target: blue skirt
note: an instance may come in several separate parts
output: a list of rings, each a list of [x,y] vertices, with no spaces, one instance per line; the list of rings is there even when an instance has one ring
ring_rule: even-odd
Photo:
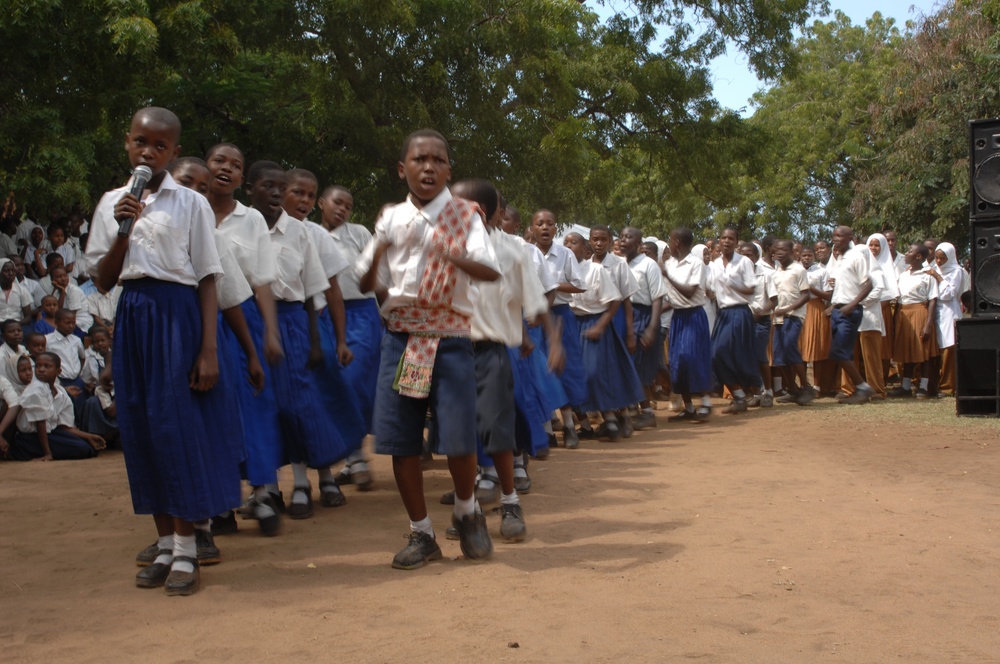
[[[342,370],[343,377],[357,397],[366,432],[372,432],[372,418],[380,359],[381,340],[384,333],[384,328],[376,299],[362,299],[360,300],[345,300],[346,330],[347,343],[354,355],[353,361]]]
[[[539,393],[544,412],[550,413],[568,405],[570,401],[558,376],[547,369],[548,355],[545,349],[549,346],[541,326],[534,327],[528,327],[529,336],[535,345],[535,349],[528,358],[531,362],[532,372],[532,379]]]
[[[263,351],[264,323],[255,299],[251,297],[242,303],[241,309],[257,353],[265,373],[265,385],[261,394],[255,394],[248,380],[248,359],[232,330],[226,325],[222,326],[227,351],[232,359],[228,380],[235,390],[239,404],[244,433],[242,442],[243,474],[252,486],[277,483],[277,471],[285,462],[278,422],[278,408],[274,390],[274,379],[272,369],[266,362]]]
[[[675,309],[669,330],[669,367],[673,392],[684,395],[707,393],[713,389],[711,366],[711,339],[709,333],[707,316],[702,306],[686,309]]]
[[[601,313],[578,317],[581,334],[580,339],[583,355],[583,361],[587,377],[588,395],[583,404],[583,409],[587,412],[600,412],[619,409],[638,403],[644,399],[644,392],[624,343],[613,325],[609,325],[599,339],[594,341],[584,338],[583,333],[593,327],[601,317]]]
[[[241,500],[239,461],[233,454],[233,446],[222,442],[242,435],[238,407],[234,392],[226,383],[229,371],[221,369],[226,355],[219,353],[220,373],[218,385],[204,393],[189,388],[189,375],[200,349],[202,322],[197,292],[193,287],[150,279],[125,280],[116,315],[113,370],[119,427],[134,509],[137,514],[166,514],[188,521],[200,521],[237,506]]]
[[[651,386],[655,381],[657,373],[662,364],[663,346],[658,333],[652,345],[645,349],[641,343],[641,336],[649,325],[652,317],[652,308],[647,305],[633,304],[633,328],[636,338],[636,349],[632,356],[634,365],[642,386]]]
[[[712,367],[719,383],[728,386],[748,387],[761,385],[759,370],[755,361],[755,333],[753,316],[748,306],[719,308],[714,329],[711,336],[712,356]]]
[[[582,405],[587,398],[587,374],[583,364],[583,357],[580,336],[579,323],[567,304],[552,305],[551,312],[556,320],[561,321],[562,333],[562,342],[565,359],[565,367],[559,379],[569,401],[562,406],[568,405],[575,407]],[[547,358],[549,350],[547,343],[542,335],[542,348]]]
[[[351,451],[335,425],[322,392],[320,376],[324,370],[323,365],[309,369],[307,365],[310,349],[308,314],[302,302],[277,301],[278,321],[285,358],[273,371],[282,442],[289,461],[306,464],[313,468],[324,468],[346,457]]]
[[[324,359],[323,368],[319,373],[318,378],[323,397],[327,405],[327,411],[332,418],[334,424],[348,448],[348,455],[361,448],[363,439],[368,432],[355,389],[345,378],[344,371],[337,357],[337,337],[327,308],[318,314],[318,322]]]
[[[545,423],[549,421],[550,415],[558,407],[551,407],[547,401],[538,379],[540,375],[555,377],[546,371],[538,372],[538,360],[544,361],[543,355],[537,347],[527,358],[521,358],[520,347],[508,347],[507,350],[514,375],[515,425],[515,437],[518,449],[527,452],[533,457],[549,448],[548,434],[545,429]]]

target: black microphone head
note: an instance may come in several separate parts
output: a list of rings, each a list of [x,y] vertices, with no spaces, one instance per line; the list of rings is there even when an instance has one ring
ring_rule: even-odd
[[[133,171],[133,175],[136,180],[140,180],[146,183],[151,179],[153,174],[151,170],[148,166],[144,165],[140,165],[135,167]]]

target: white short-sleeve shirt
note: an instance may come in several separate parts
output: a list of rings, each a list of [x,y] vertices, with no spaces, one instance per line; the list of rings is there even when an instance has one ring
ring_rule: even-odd
[[[573,294],[570,306],[573,311],[580,315],[588,315],[601,314],[608,310],[611,303],[622,300],[621,295],[609,271],[599,264],[589,260],[584,260],[580,265],[584,278],[584,292]]]
[[[777,298],[777,308],[787,307],[800,298],[801,292],[809,290],[809,281],[807,273],[800,263],[792,262],[788,267],[775,270],[771,279],[774,288],[773,293]],[[804,304],[798,308],[785,315],[801,318],[805,317],[806,305]]]
[[[567,283],[576,288],[584,288],[584,280],[583,271],[580,264],[571,250],[562,245],[552,244],[547,253],[543,252],[545,263],[557,285]],[[557,305],[571,303],[573,293],[557,292],[553,303]]]
[[[667,294],[667,289],[659,265],[645,254],[640,253],[627,264],[630,269],[638,287],[632,298],[633,304],[651,306],[654,301],[658,300]]]
[[[24,318],[23,307],[31,307],[33,303],[30,294],[15,281],[9,291],[0,291],[0,322],[10,319],[21,321]]]
[[[346,261],[351,265],[355,263],[372,238],[371,232],[362,225],[351,223],[345,223],[328,232],[330,236]],[[338,274],[338,281],[344,300],[355,300],[376,298],[374,293],[361,293],[359,286],[359,277],[352,268]]]
[[[52,395],[52,389],[49,385],[38,380],[33,380],[23,392],[20,398],[21,410],[18,414],[16,422],[18,430],[27,433],[33,433],[37,431],[37,422],[45,421],[47,433],[60,426],[72,427],[74,423],[73,407],[72,402],[65,389],[58,383],[54,385],[56,394]]]
[[[305,302],[306,298],[314,297],[327,289],[329,285],[316,250],[301,222],[283,212],[269,233],[275,255],[277,268],[276,278],[271,284],[272,292],[276,300],[291,302]]]
[[[197,192],[178,185],[169,173],[165,174],[159,190],[150,194],[145,201],[145,206],[133,226],[120,277],[124,281],[147,277],[196,287],[202,278],[221,273],[222,269],[213,237],[214,214],[206,198]],[[126,186],[106,193],[99,203],[93,217],[87,252],[88,264],[91,275],[98,276],[99,264],[116,240],[120,224],[114,219],[114,207],[130,188]]]
[[[721,256],[713,260],[709,265],[709,284],[716,296],[716,302],[720,308],[744,305],[748,305],[753,299],[753,295],[745,295],[736,291],[734,287],[752,289],[756,287],[757,279],[752,261],[741,254],[734,253],[727,265]]]
[[[260,212],[237,201],[234,210],[219,223],[216,229],[226,241],[246,280],[254,287],[266,285],[274,281],[276,274],[274,250],[271,243],[266,222]]]
[[[702,257],[697,257],[690,253],[680,260],[672,256],[667,260],[664,267],[667,278],[664,279],[667,290],[667,296],[673,309],[685,309],[703,306],[708,303],[706,291],[707,283],[707,268]],[[670,279],[685,286],[695,285],[697,289],[690,298],[684,296],[671,284]]]
[[[501,277],[495,281],[479,283],[471,324],[470,335],[473,340],[487,340],[499,342],[509,346],[516,346],[521,343],[524,317],[531,318],[547,310],[548,302],[531,261],[522,246],[523,240],[500,231],[489,232]]]

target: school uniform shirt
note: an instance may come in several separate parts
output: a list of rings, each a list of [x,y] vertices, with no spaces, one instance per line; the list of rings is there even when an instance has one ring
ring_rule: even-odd
[[[580,264],[571,250],[562,245],[552,244],[547,252],[542,252],[543,256],[550,273],[558,285],[568,283],[576,288],[584,288],[584,276]],[[567,304],[571,302],[573,293],[557,292],[554,301],[554,305]]]
[[[955,247],[951,243],[945,242],[936,247],[938,251],[942,251],[946,256],[947,260],[944,265],[934,268],[940,273],[942,278],[938,286],[938,303],[936,309],[936,319],[939,347],[943,349],[951,347],[956,344],[955,329],[955,321],[962,318],[962,311],[960,299],[964,289],[965,273],[957,261]]]
[[[0,363],[7,363],[11,358],[23,356],[26,357],[30,357],[30,354],[24,345],[18,345],[16,350],[11,348],[8,343],[3,343],[0,347]]]
[[[599,264],[608,271],[618,290],[621,295],[622,300],[629,299],[639,290],[639,286],[627,262],[622,258],[610,252],[608,252]]]
[[[610,272],[600,265],[589,260],[585,260],[580,265],[583,274],[585,291],[581,293],[574,293],[569,306],[576,315],[586,315],[601,314],[608,310],[611,303],[622,300],[621,294],[611,276]]]
[[[231,243],[226,240],[216,228],[213,233],[219,255],[223,274],[217,275],[216,283],[218,306],[220,310],[225,310],[239,305],[253,296],[253,292],[240,266],[231,250]]]
[[[520,245],[527,255],[543,288],[544,293],[548,294],[558,288],[559,284],[548,267],[544,256],[539,248],[533,244],[529,243],[519,236],[511,235],[521,241]]]
[[[0,233],[0,258],[4,258],[16,255],[18,254],[17,245],[14,238],[3,233]]]
[[[672,256],[665,263],[666,278],[664,280],[667,291],[667,297],[673,309],[686,309],[705,305],[709,302],[706,291],[708,278],[707,268],[702,257],[690,253],[680,260]],[[690,299],[684,296],[671,284],[671,280],[686,286],[695,285],[697,289]]]
[[[749,305],[754,295],[747,295],[737,292],[733,287],[746,288],[755,288],[757,284],[757,278],[752,260],[738,253],[734,253],[727,266],[721,256],[713,260],[708,266],[709,278],[709,289],[715,293],[717,305],[722,308],[744,305]]]
[[[213,235],[215,217],[207,199],[193,190],[178,185],[167,172],[159,189],[147,197],[142,212],[134,222],[120,277],[124,281],[147,277],[196,287],[202,278],[221,274],[222,269]],[[106,193],[97,206],[91,224],[87,255],[91,276],[98,277],[98,264],[116,241],[119,225],[114,218],[114,206],[130,188],[126,186]]]
[[[36,264],[37,249],[42,249],[42,264],[45,265],[45,256],[52,251],[51,243],[46,239],[39,245],[32,245],[29,239],[22,257],[26,263],[30,263],[32,266]]]
[[[371,232],[362,225],[347,222],[328,232],[335,245],[349,265],[354,265],[372,238]],[[374,292],[362,293],[359,286],[359,277],[353,269],[338,273],[338,283],[345,301],[350,300],[372,299],[376,297]]]
[[[274,299],[289,302],[305,302],[306,298],[314,297],[327,289],[329,285],[317,252],[301,222],[283,212],[269,232],[277,268],[275,278],[270,284]]]
[[[806,270],[798,262],[791,262],[788,267],[775,270],[771,278],[772,292],[777,298],[777,304],[775,308],[786,307],[799,299],[802,291],[808,290],[809,282]],[[804,304],[785,315],[804,319],[806,311],[806,305]]]
[[[658,265],[654,261],[644,254],[640,253],[627,264],[637,285],[637,289],[631,298],[633,304],[651,306],[654,301],[662,299],[668,292]]]
[[[860,303],[863,312],[862,321],[859,327],[859,332],[872,331],[879,331],[881,335],[885,337],[886,331],[882,311],[881,303],[886,287],[886,278],[881,269],[873,269],[869,275],[872,285],[871,291]]]
[[[518,239],[499,230],[493,230],[489,233],[501,277],[495,281],[478,284],[479,295],[476,301],[471,319],[470,337],[474,341],[485,340],[499,342],[511,347],[520,346],[522,339],[524,318],[532,318],[548,310],[548,304],[542,285],[528,256]]]
[[[5,376],[0,376],[0,398],[6,405],[9,409],[20,405],[21,396]]]
[[[775,295],[772,280],[775,270],[762,261],[758,261],[754,267],[755,274],[757,278],[757,283],[753,297],[750,303],[751,312],[756,316],[766,315],[770,298]]]
[[[260,212],[237,201],[236,206],[215,228],[224,237],[245,278],[253,288],[269,284],[274,281],[276,275],[275,254],[269,235],[267,224]]]
[[[842,255],[828,277],[835,279],[831,303],[836,306],[844,305],[854,300],[860,293],[864,285],[868,282],[869,262],[861,252],[852,248]]]
[[[57,330],[46,335],[46,351],[55,353],[60,357],[61,365],[60,378],[73,380],[80,377],[85,356],[83,346],[80,338],[72,334],[64,336]]]
[[[310,241],[315,248],[328,283],[331,278],[338,278],[339,287],[339,275],[349,270],[350,264],[340,251],[326,229],[317,223],[306,220],[300,222],[305,230]],[[314,297],[314,305],[317,311],[321,311],[328,305],[325,296],[321,294]]]
[[[898,285],[900,293],[900,305],[925,303],[932,299],[937,299],[939,294],[938,285],[936,280],[922,270],[915,272],[908,269],[899,275]]]
[[[114,322],[118,302],[122,290],[120,285],[116,285],[113,289],[105,293],[96,291],[86,296],[88,309],[94,318]]]
[[[388,290],[388,294],[380,309],[384,316],[397,307],[415,305],[424,272],[430,256],[437,218],[453,197],[447,188],[422,208],[416,208],[409,197],[403,202],[385,209],[376,223],[374,237],[355,264],[355,272],[360,277],[366,273],[371,265],[375,247],[384,243],[389,244],[379,268],[377,281]],[[466,259],[479,263],[494,270],[498,270],[493,246],[478,215],[474,215],[465,245]],[[467,316],[473,315],[473,302],[477,294],[477,283],[458,269],[450,306],[452,311]]]
[[[15,235],[15,243],[19,245],[19,246],[30,245],[30,238],[32,230],[40,225],[30,219],[24,219],[18,226]],[[32,254],[32,260],[34,257]]]
[[[102,356],[91,348],[86,349],[80,377],[89,389],[94,389],[99,381],[100,371],[104,369],[106,362],[103,356]]]
[[[899,275],[904,272],[908,269],[907,263],[906,265],[904,254],[897,252],[892,260],[892,261],[896,270],[897,281]]]
[[[17,281],[20,288],[30,296],[30,300],[36,308],[39,305],[34,305],[36,301],[40,302],[41,297],[44,296],[39,285],[38,281],[27,277],[22,278]]]
[[[47,295],[51,295],[54,289],[52,285],[50,275],[41,278],[37,281],[38,287],[35,293],[35,297],[34,304],[36,308],[41,307],[41,300]]]
[[[32,302],[30,296],[26,291],[19,286],[15,280],[9,291],[0,291],[0,322],[11,319],[20,321],[24,318],[23,307],[32,307]]]
[[[72,246],[67,243],[65,243],[57,248],[53,248],[53,252],[62,256],[64,260],[64,264],[67,268],[73,264],[73,268],[70,272],[71,277],[76,276],[77,272],[77,268],[76,263],[77,259],[77,255]]]
[[[814,263],[806,270],[809,286],[817,290],[825,292],[828,288],[827,283],[827,270],[822,264]],[[810,293],[810,300],[819,299],[815,294]]]
[[[71,282],[67,286],[62,308],[68,309],[76,313],[76,323],[77,327],[85,332],[92,326],[94,321],[89,309],[89,304],[81,289],[76,285]],[[58,292],[53,293],[58,299]]]
[[[20,400],[21,410],[18,414],[16,421],[18,430],[24,433],[36,433],[38,422],[46,422],[46,432],[51,432],[59,426],[74,427],[74,414],[72,402],[65,389],[57,383],[51,387],[46,383],[34,379],[25,389],[21,395]],[[55,395],[51,392],[54,386]]]

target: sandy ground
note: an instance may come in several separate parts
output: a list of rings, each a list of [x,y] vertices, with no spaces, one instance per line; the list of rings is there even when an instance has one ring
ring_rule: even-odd
[[[616,444],[585,443],[578,451],[561,449],[529,467],[535,486],[524,498],[530,538],[520,545],[497,542],[494,560],[477,564],[461,559],[458,543],[443,540],[450,509],[437,503],[449,484],[443,460],[429,464],[425,486],[446,559],[410,573],[390,569],[391,556],[405,544],[406,521],[385,458],[375,460],[377,489],[364,495],[349,487],[347,507],[318,510],[314,519],[286,523],[282,536],[264,540],[247,521],[239,534],[218,539],[225,562],[203,570],[203,591],[189,598],[134,588],[134,554],[155,539],[151,520],[132,515],[121,453],[112,451],[90,462],[0,464],[0,660],[7,662],[213,662],[219,661],[504,662],[997,662],[1000,650],[1000,421],[953,418],[953,401],[845,407],[824,400],[807,409],[785,406],[736,418],[718,415],[707,425],[668,425],[661,409],[661,426]],[[497,533],[499,516],[489,514],[490,531]]]

